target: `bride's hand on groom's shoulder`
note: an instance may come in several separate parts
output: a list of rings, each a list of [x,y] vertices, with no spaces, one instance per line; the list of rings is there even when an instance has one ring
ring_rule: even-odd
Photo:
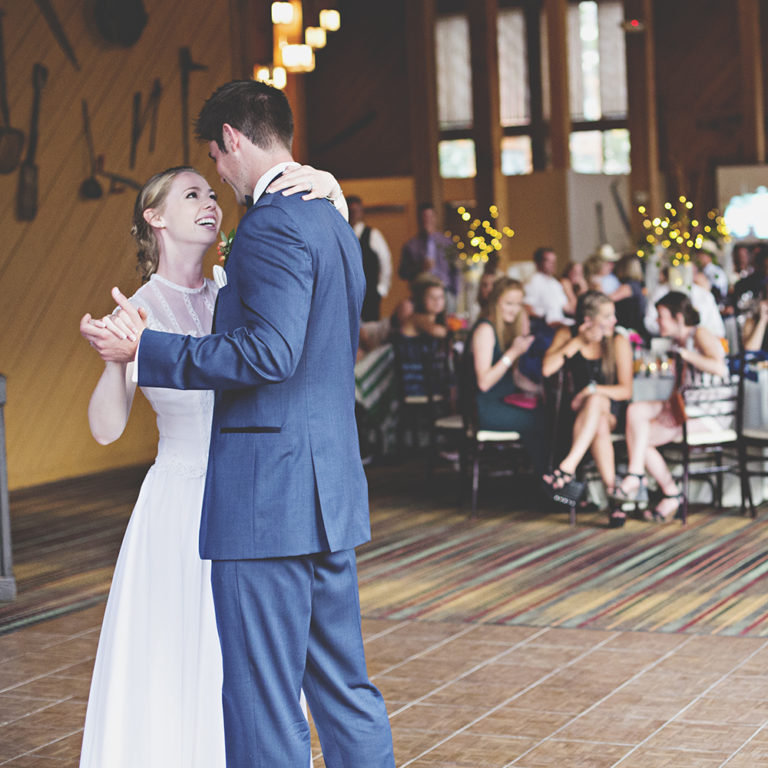
[[[113,288],[112,295],[118,305],[117,309],[111,314],[95,320],[90,314],[85,314],[80,320],[80,333],[106,362],[129,362],[134,359],[141,334],[145,328],[146,313],[142,308],[136,309],[117,288]]]
[[[318,170],[308,165],[303,165],[286,169],[282,175],[270,184],[266,191],[273,193],[282,192],[283,195],[292,195],[297,193],[304,192],[302,199],[306,200],[327,198],[333,202],[342,195],[340,186],[333,175],[328,172]]]

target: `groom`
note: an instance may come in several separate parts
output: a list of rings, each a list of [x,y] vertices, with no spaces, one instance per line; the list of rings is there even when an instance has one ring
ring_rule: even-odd
[[[212,335],[199,338],[142,330],[136,357],[140,386],[216,390],[215,405],[200,534],[200,557],[212,560],[212,584],[224,665],[223,697],[228,768],[295,768],[308,765],[310,734],[298,700],[303,686],[329,768],[392,768],[394,762],[388,717],[382,697],[368,679],[364,657],[354,548],[370,538],[366,482],[360,459],[354,413],[354,365],[365,282],[358,240],[330,202],[263,192],[291,161],[293,118],[283,92],[255,81],[234,81],[219,88],[203,106],[196,123],[197,136],[206,141],[220,177],[232,187],[239,203],[253,202],[240,223],[226,267],[227,285],[219,291]],[[143,329],[140,317],[122,297],[119,302],[134,324]]]

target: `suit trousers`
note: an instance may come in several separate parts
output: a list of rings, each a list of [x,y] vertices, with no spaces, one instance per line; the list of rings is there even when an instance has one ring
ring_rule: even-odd
[[[363,649],[356,564],[354,549],[286,558],[213,561],[211,578],[224,667],[223,698],[227,768],[303,768],[309,761],[310,729],[299,705],[302,686],[321,742],[326,768],[394,768],[391,732],[386,708],[380,692],[368,679]]]

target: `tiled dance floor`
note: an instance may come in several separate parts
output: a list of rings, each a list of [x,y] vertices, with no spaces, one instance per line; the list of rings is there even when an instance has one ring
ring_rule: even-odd
[[[528,627],[378,619],[364,622],[370,674],[385,696],[390,711],[398,768],[515,766],[525,768],[545,766],[599,768],[716,768],[758,768],[768,763],[768,639]],[[0,766],[54,768],[77,765],[90,675],[97,643],[102,609],[100,605],[0,637]],[[315,766],[324,765],[315,739]]]

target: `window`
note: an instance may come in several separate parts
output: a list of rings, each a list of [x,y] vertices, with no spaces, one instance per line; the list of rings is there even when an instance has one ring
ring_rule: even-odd
[[[568,8],[569,80],[570,107],[575,127],[570,139],[572,169],[582,173],[626,173],[630,171],[628,132],[624,126],[594,131],[588,123],[599,121],[624,123],[627,113],[627,99],[624,33],[621,24],[623,20],[623,7],[621,2],[613,0],[598,3],[593,0],[584,0]]]
[[[531,140],[530,136],[510,136],[502,138],[501,159],[501,167],[503,175],[516,175],[532,173],[533,169],[532,151]]]
[[[438,122],[441,129],[471,128],[473,120],[472,89],[471,74],[469,25],[467,16],[454,15],[439,18],[436,27],[436,57],[438,104]]]
[[[579,173],[627,174],[630,170],[625,51],[622,0],[581,0],[568,5],[568,61],[570,106],[572,122],[571,165]],[[498,10],[497,44],[499,61],[500,117],[504,134],[501,151],[502,172],[506,175],[532,173],[534,155],[542,165],[545,161],[545,125],[550,113],[550,96],[546,15],[541,14],[541,102],[541,114],[532,119],[529,62],[527,46],[526,14],[519,3]],[[457,3],[446,4],[436,23],[436,52],[439,126],[441,131],[439,150],[441,176],[448,178],[476,176],[475,146],[472,137],[473,109],[469,19]]]
[[[516,126],[529,124],[530,120],[527,56],[525,41],[525,21],[523,13],[520,9],[499,9],[497,27],[499,67],[501,124],[505,126]]]
[[[613,1],[597,3],[593,0],[585,0],[569,7],[568,28],[569,70],[569,84],[572,119],[576,121],[593,121],[605,118],[627,118],[627,99],[624,33],[621,26],[623,19],[622,3]]]
[[[438,147],[439,156],[440,174],[443,178],[466,178],[476,176],[476,170],[475,143],[472,139],[440,140]]]
[[[573,170],[582,173],[625,174],[630,172],[630,149],[629,132],[625,129],[615,129],[603,131],[578,131],[571,133],[570,140],[571,163]]]

